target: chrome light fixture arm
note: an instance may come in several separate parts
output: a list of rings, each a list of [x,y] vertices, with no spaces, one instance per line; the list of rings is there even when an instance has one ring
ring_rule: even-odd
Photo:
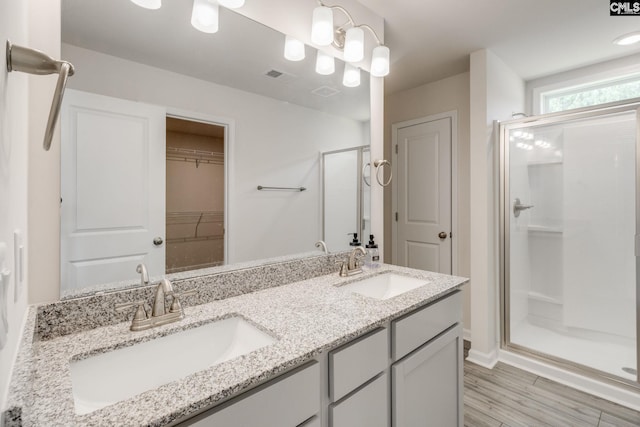
[[[320,0],[317,0],[318,5],[334,10],[339,10],[347,17],[348,21],[344,24],[336,28],[334,40],[333,44],[336,48],[340,49],[344,49],[345,32],[346,34],[345,27],[349,26],[359,28],[367,29],[373,36],[378,46],[382,46],[383,44],[375,31],[372,27],[367,24],[356,24],[353,18],[349,12],[343,7],[338,5],[328,5],[324,3]]]

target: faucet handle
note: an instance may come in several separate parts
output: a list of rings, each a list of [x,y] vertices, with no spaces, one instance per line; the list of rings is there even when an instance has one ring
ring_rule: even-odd
[[[140,300],[141,301],[127,302],[123,303],[119,303],[115,305],[115,311],[122,312],[128,309],[128,308],[138,306],[133,319],[135,321],[143,320],[147,319],[147,312],[145,308],[146,301]]]
[[[336,261],[335,263],[340,266],[339,271],[339,276],[342,277],[347,277],[348,275],[348,271],[347,262],[343,260],[341,261]]]
[[[169,311],[172,313],[178,312],[182,312],[182,307],[180,303],[179,298],[185,296],[193,295],[197,294],[197,290],[195,289],[185,291],[181,292],[171,292],[170,294],[173,298],[171,306]]]

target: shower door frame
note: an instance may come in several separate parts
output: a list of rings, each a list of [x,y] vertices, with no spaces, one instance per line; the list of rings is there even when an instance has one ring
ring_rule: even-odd
[[[636,369],[640,373],[640,290],[640,97],[634,99],[548,114],[514,119],[502,122],[495,121],[494,128],[499,146],[499,237],[500,325],[501,349],[542,361],[588,377],[632,389],[636,391],[640,390],[640,376],[633,381],[593,368],[510,342],[510,222],[511,204],[509,199],[510,183],[508,132],[518,129],[559,123],[565,121],[601,117],[614,114],[632,112],[636,114],[636,142],[635,183],[636,227],[635,234],[636,287]]]

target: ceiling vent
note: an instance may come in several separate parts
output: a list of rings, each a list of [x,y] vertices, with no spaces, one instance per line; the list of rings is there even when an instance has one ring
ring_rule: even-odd
[[[296,78],[296,76],[283,71],[278,70],[274,69],[269,69],[263,73],[264,75],[265,76],[278,81],[279,82],[284,83],[288,83],[292,81]]]
[[[327,98],[335,95],[339,93],[340,93],[340,91],[334,88],[327,86],[322,86],[313,90],[312,93],[319,96]]]

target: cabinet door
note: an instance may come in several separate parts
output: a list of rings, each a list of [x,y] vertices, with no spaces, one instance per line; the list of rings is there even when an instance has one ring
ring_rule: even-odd
[[[392,427],[463,426],[463,356],[462,327],[458,324],[392,366]]]

